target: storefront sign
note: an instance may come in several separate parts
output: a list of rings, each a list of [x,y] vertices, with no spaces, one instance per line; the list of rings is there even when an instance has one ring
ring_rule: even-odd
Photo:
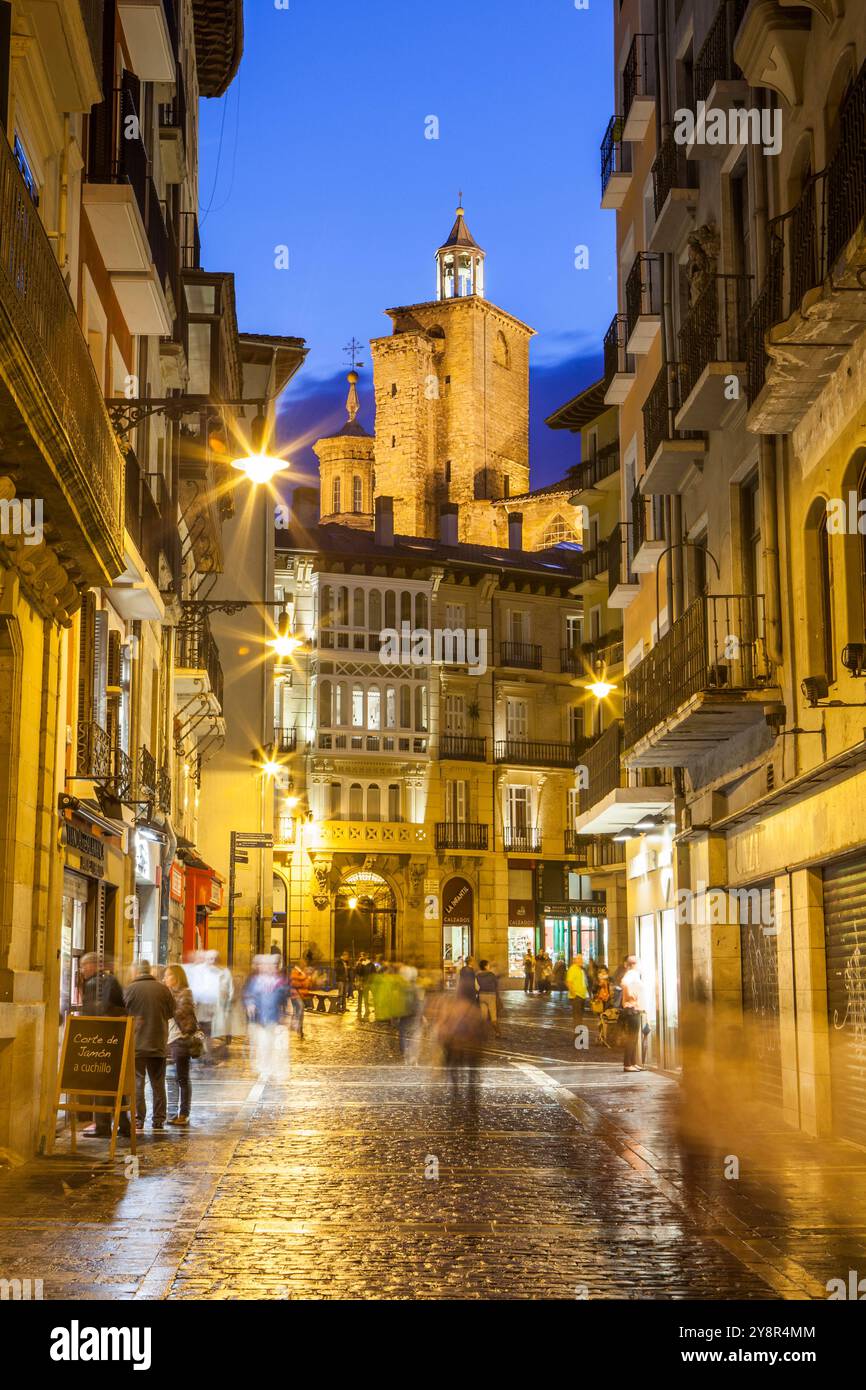
[[[451,927],[458,926],[472,926],[473,918],[473,889],[464,877],[455,877],[448,881],[443,894],[443,925]]]
[[[508,899],[508,924],[510,928],[518,929],[523,928],[533,928],[535,924],[535,905],[532,899]]]
[[[215,878],[211,878],[210,883],[210,893],[208,902],[208,906],[213,909],[218,909],[222,906],[223,896],[223,886],[221,881]]]
[[[128,1017],[94,1017],[69,1015],[66,1021],[58,1080],[56,1109],[69,1111],[71,1121],[71,1149],[76,1151],[76,1118],[79,1113],[112,1115],[110,1157],[114,1155],[121,1112],[128,1111],[131,1131],[131,1150],[135,1152],[135,1113],[134,1020]],[[52,1146],[53,1134],[49,1138],[48,1153]],[[65,1092],[66,1101],[60,1100]]]
[[[565,902],[551,903],[543,903],[542,908],[542,915],[546,917],[567,918],[582,916],[587,917],[605,918],[607,914],[606,903],[590,900],[570,900]]]
[[[184,876],[182,868],[176,864],[172,864],[170,872],[170,897],[177,902],[182,902],[184,894]]]
[[[102,840],[68,820],[62,822],[62,839],[65,846],[77,856],[77,864],[67,854],[67,861],[82,873],[92,877],[100,878],[104,875],[105,859],[105,846]]]

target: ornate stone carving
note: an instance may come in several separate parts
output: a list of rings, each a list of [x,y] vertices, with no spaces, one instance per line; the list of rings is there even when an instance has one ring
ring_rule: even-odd
[[[426,872],[426,864],[409,863],[409,906],[416,909],[422,905],[424,894],[424,883]]]
[[[689,234],[687,241],[687,260],[686,272],[689,288],[689,303],[692,307],[715,276],[720,250],[720,241],[718,229],[714,224],[705,224]]]
[[[314,878],[313,903],[321,911],[329,906],[330,899],[330,881],[332,862],[331,858],[315,858],[312,865]]]

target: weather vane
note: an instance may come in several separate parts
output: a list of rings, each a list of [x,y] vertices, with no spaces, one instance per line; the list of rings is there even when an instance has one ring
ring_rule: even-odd
[[[351,370],[355,371],[363,367],[363,362],[358,359],[358,354],[363,345],[357,340],[353,336],[349,344],[344,347],[343,351],[350,363]]]

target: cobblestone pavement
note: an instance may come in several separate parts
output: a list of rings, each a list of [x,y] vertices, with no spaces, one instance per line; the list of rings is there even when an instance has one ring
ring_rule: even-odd
[[[566,1004],[510,994],[502,1035],[487,1052],[474,1105],[452,1095],[446,1075],[435,1065],[403,1066],[391,1028],[346,1017],[307,1017],[307,1038],[278,1053],[269,1077],[258,1078],[239,1044],[224,1067],[197,1070],[191,1129],[141,1136],[138,1177],[130,1172],[124,1149],[112,1163],[101,1140],[75,1158],[65,1149],[0,1175],[0,1278],[42,1279],[46,1299],[465,1298],[805,1299],[826,1297],[825,1281],[863,1265],[866,1230],[866,1154],[852,1145],[812,1142],[788,1131],[756,1131],[741,1154],[739,1180],[726,1180],[722,1150],[687,1154],[678,1138],[678,1084],[655,1073],[624,1074],[618,1056],[596,1047],[575,1053]]]

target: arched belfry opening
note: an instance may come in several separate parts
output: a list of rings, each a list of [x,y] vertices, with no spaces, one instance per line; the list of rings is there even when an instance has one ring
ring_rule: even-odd
[[[436,251],[437,275],[437,301],[474,296],[484,297],[484,267],[485,253],[472,238],[465,221],[462,205],[456,209],[456,219],[446,243]]]

